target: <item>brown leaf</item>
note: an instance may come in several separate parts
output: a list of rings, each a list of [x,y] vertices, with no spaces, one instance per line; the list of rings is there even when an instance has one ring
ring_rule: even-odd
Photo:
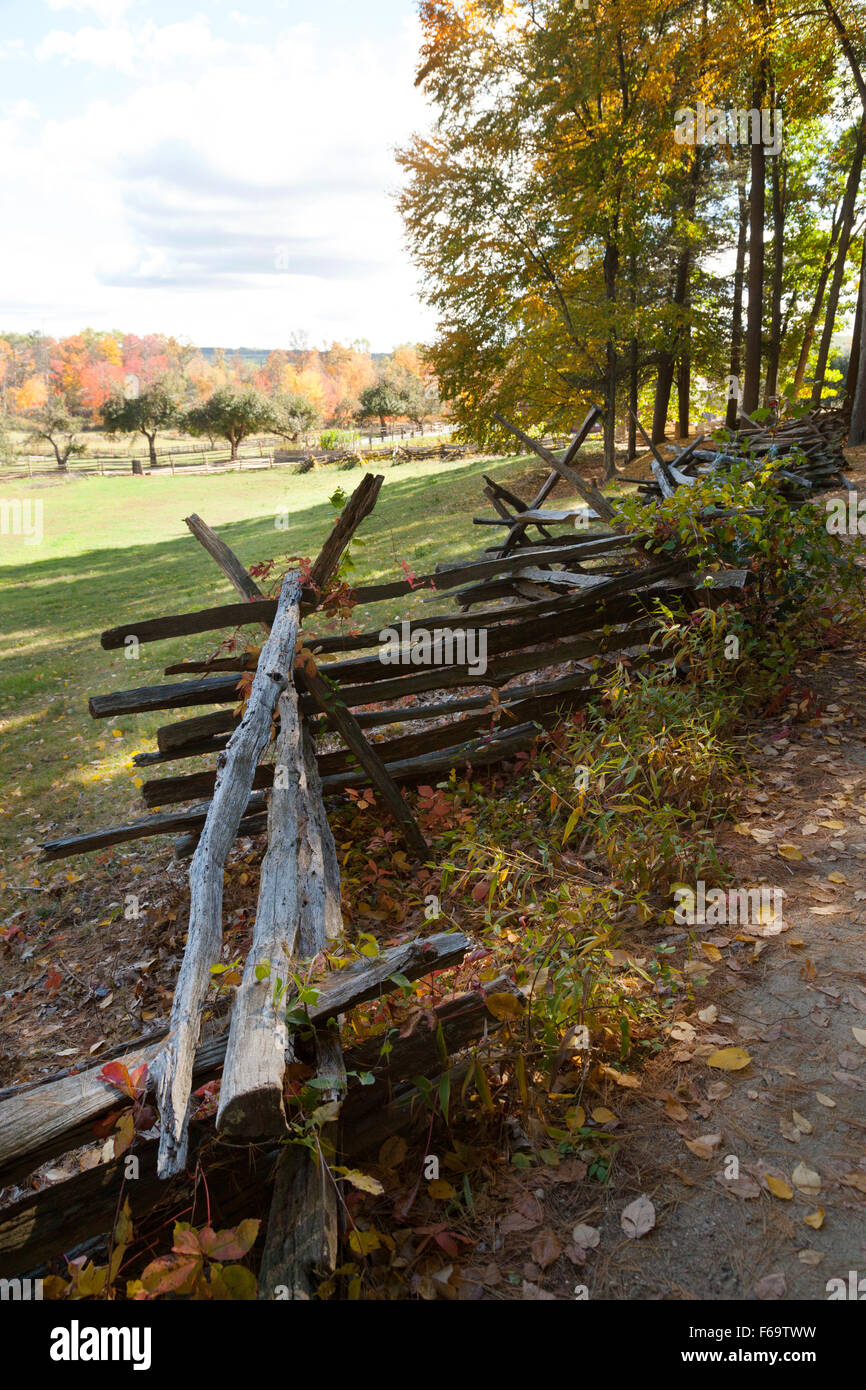
[[[766,1301],[775,1300],[783,1298],[786,1292],[786,1282],[784,1272],[776,1271],[760,1279],[755,1285],[753,1291],[757,1299]]]
[[[562,1246],[552,1229],[544,1228],[533,1240],[530,1248],[534,1260],[541,1269],[545,1269],[562,1255]]]
[[[626,1236],[632,1239],[642,1237],[654,1228],[656,1221],[655,1209],[652,1203],[644,1194],[626,1206],[621,1215],[621,1226]]]

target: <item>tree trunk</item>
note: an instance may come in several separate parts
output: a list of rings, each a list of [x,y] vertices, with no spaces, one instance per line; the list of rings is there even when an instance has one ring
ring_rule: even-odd
[[[651,439],[654,444],[664,441],[678,347],[682,340],[686,317],[678,312],[674,335],[674,346],[661,352],[653,417]],[[687,242],[681,249],[677,262],[672,298],[672,303],[677,311],[685,309],[687,305],[692,252],[691,245]],[[691,167],[684,208],[687,217],[691,218],[695,208],[701,168],[701,151],[697,148]]]
[[[837,216],[834,208],[830,237],[825,252],[815,294],[813,305],[806,323],[803,340],[794,377],[794,386],[797,394],[802,387],[810,352],[823,302],[833,256],[833,252],[841,226],[841,217]]]
[[[848,382],[849,400],[853,391],[848,443],[852,446],[866,442],[866,345],[863,341],[866,318],[862,301],[864,278],[866,274],[866,235],[864,235],[863,251],[861,261],[861,271],[860,298],[858,302],[859,323],[855,323],[855,336],[853,340],[849,365]]]
[[[633,338],[630,345],[629,378],[629,410],[627,430],[627,457],[630,462],[637,456],[635,418],[638,412],[638,345],[637,340]]]
[[[785,194],[786,170],[782,163],[783,157],[781,153],[771,157],[771,189],[773,228],[773,252],[770,313],[770,331],[767,355],[767,368],[764,400],[766,404],[778,396],[778,373],[781,348],[781,341],[784,234],[786,211],[786,198]]]
[[[639,387],[638,372],[639,348],[636,333],[636,326],[633,322],[632,334],[629,350],[629,370],[627,436],[627,458],[629,462],[637,456],[636,439],[636,419],[638,412],[638,391]],[[637,273],[636,256],[632,253],[629,266],[630,298],[633,317],[636,313],[637,295]]]
[[[686,341],[679,362],[677,383],[678,387],[678,434],[680,439],[687,439],[690,427],[690,397],[691,375],[690,328],[686,326]]]
[[[149,457],[151,469],[156,469],[157,465],[157,458],[155,444],[156,434],[145,434],[148,441]]]
[[[616,409],[617,364],[616,334],[614,316],[614,306],[616,302],[619,250],[615,243],[607,242],[604,260],[604,278],[610,317],[606,350],[605,415],[603,424],[604,452],[604,479],[608,479],[615,475],[615,431]]]
[[[765,147],[760,140],[751,144],[750,173],[750,216],[747,323],[745,343],[742,409],[750,414],[759,404],[762,350],[762,311],[764,268],[765,170]],[[753,108],[760,112],[766,96],[766,78],[763,62],[753,90]]]
[[[812,407],[817,407],[820,403],[835,323],[839,297],[844,276],[845,266],[855,214],[855,207],[860,184],[866,132],[866,112],[859,123],[856,147],[844,194],[839,241],[834,269],[828,297],[811,398]]]
[[[239,439],[235,438],[229,438],[230,446],[230,457],[231,461],[236,461],[238,456]]]
[[[664,440],[674,373],[674,355],[665,349],[660,356],[656,388],[651,435],[652,443],[658,443]]]
[[[856,393],[859,373],[864,291],[864,269],[866,269],[866,231],[864,231],[863,248],[861,255],[861,267],[859,280],[858,295],[852,334],[852,340],[845,385],[846,397],[846,403],[850,406]]]
[[[749,217],[749,203],[744,182],[738,182],[739,220],[734,283],[731,331],[730,376],[725,422],[726,428],[733,430],[738,424],[741,360],[743,340],[743,297],[745,262]]]

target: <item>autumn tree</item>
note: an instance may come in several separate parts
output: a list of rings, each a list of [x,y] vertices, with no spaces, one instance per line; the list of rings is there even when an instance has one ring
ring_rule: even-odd
[[[156,444],[158,433],[174,424],[178,418],[179,409],[176,397],[169,393],[164,386],[158,384],[142,391],[114,395],[103,405],[101,414],[104,425],[112,433],[142,433],[147,440],[151,467],[157,467]]]
[[[435,106],[438,121],[430,134],[418,135],[399,157],[409,179],[400,203],[413,251],[425,277],[424,295],[439,317],[430,362],[460,424],[482,443],[504,443],[505,437],[491,419],[495,410],[526,427],[568,429],[589,401],[604,400],[606,469],[612,472],[618,392],[643,367],[631,355],[636,344],[645,362],[658,350],[658,336],[640,302],[640,260],[647,241],[658,241],[659,203],[688,158],[673,139],[673,113],[679,94],[695,90],[684,56],[693,40],[689,11],[661,0],[577,10],[568,0],[506,5],[503,0],[430,3],[421,8],[424,39],[418,80]]]

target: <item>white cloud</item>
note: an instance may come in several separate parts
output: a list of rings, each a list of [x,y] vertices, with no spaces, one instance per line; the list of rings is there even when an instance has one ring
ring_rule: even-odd
[[[134,77],[148,71],[159,71],[178,63],[201,65],[217,61],[232,49],[228,43],[213,38],[208,22],[203,16],[197,16],[187,21],[161,26],[149,21],[135,29],[118,26],[99,29],[89,25],[74,32],[55,30],[49,33],[36,49],[36,57],[43,62],[58,58],[71,62],[88,63]]]
[[[92,12],[106,24],[120,20],[131,7],[134,0],[47,0],[48,9],[54,11],[71,11],[79,13]]]
[[[0,151],[5,183],[28,213],[11,231],[17,284],[35,291],[28,327],[48,317],[49,331],[66,332],[85,325],[183,333],[202,342],[284,344],[295,327],[307,326],[314,338],[368,336],[378,348],[422,334],[429,327],[414,295],[415,281],[402,245],[402,229],[390,195],[399,178],[391,150],[424,120],[422,102],[412,83],[416,46],[414,24],[378,44],[345,40],[307,24],[284,29],[271,43],[228,43],[214,34],[210,20],[198,15],[162,26],[130,17],[102,29],[53,30],[38,47],[42,65],[108,68],[125,76],[122,94],[92,98],[67,116],[34,122],[24,109],[10,109],[0,124]],[[1,306],[5,324],[13,306]]]

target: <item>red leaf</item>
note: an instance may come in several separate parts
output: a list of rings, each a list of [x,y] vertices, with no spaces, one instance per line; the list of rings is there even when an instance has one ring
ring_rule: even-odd
[[[135,1100],[135,1090],[127,1067],[122,1062],[107,1062],[96,1079],[114,1087]]]
[[[451,1236],[446,1232],[441,1232],[434,1236],[435,1241],[450,1257],[457,1257],[459,1253],[458,1246]]]
[[[211,1259],[220,1261],[241,1259],[252,1248],[258,1233],[260,1222],[254,1219],[247,1219],[239,1223],[237,1228],[215,1232],[209,1227],[204,1227],[200,1233],[201,1248]]]

